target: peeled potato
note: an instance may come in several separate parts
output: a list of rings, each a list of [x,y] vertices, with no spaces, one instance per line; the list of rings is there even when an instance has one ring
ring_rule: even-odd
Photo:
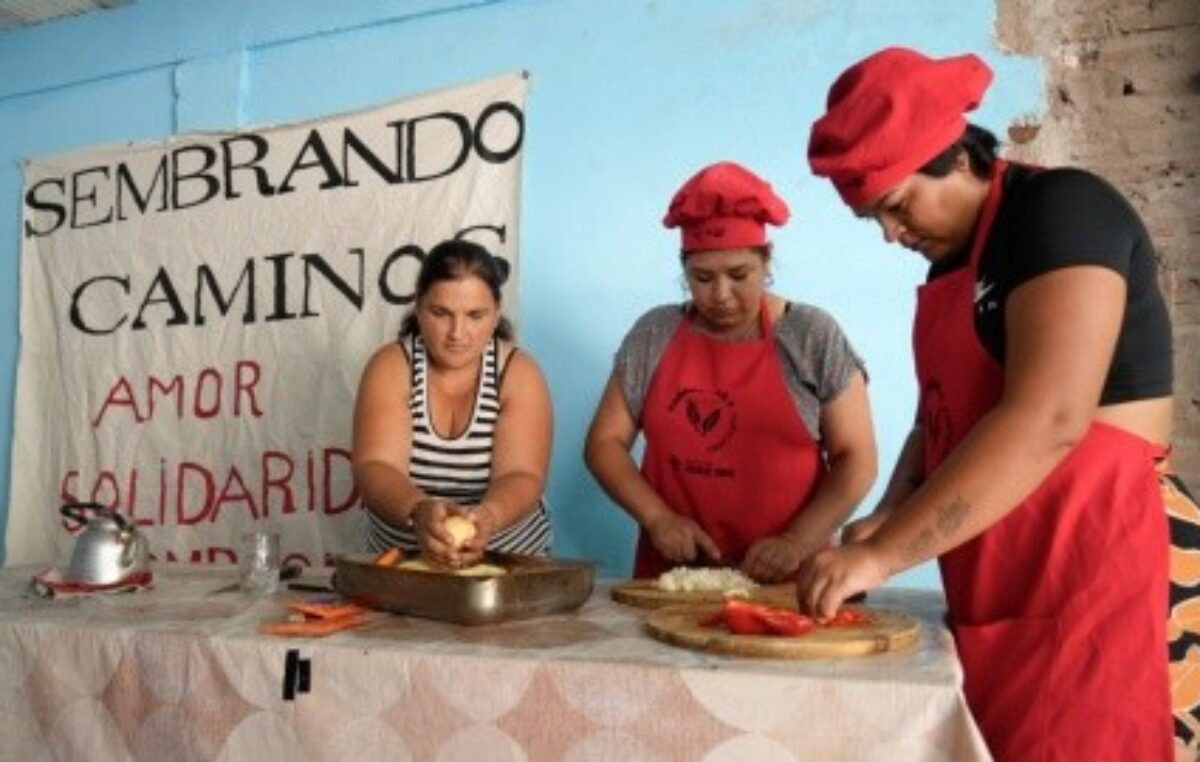
[[[475,525],[470,520],[460,516],[450,516],[444,520],[443,527],[447,533],[451,535],[454,549],[459,549],[466,543],[473,539],[476,533]]]
[[[417,558],[408,560],[398,564],[397,568],[408,571],[429,572],[443,572],[450,571],[445,567],[432,565],[424,559]]]
[[[396,569],[402,569],[405,571],[450,571],[446,566],[432,564],[423,558],[411,558],[404,562],[396,565]]]
[[[495,564],[485,563],[478,563],[473,565],[456,570],[454,573],[460,576],[498,576],[507,574],[508,570]]]
[[[423,559],[418,558],[405,561],[399,564],[397,568],[408,571],[448,574],[458,576],[498,576],[508,574],[507,570],[497,565],[486,563],[480,563],[459,569],[455,569],[431,563]]]

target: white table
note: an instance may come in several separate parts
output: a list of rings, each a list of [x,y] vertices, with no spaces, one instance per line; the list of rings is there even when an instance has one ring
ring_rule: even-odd
[[[869,603],[903,610],[922,620],[921,644],[917,652],[840,661],[797,662],[751,660],[687,651],[653,641],[642,631],[640,611],[614,603],[602,584],[578,613],[475,629],[386,614],[373,614],[369,627],[314,640],[259,636],[257,623],[282,616],[282,595],[253,602],[234,592],[214,593],[234,580],[233,571],[159,567],[154,590],[112,596],[44,601],[21,595],[33,568],[0,570],[0,756],[6,759],[285,760],[944,760],[965,761],[989,758],[961,694],[961,671],[943,625],[941,594],[928,591],[881,591]],[[309,670],[309,690],[301,693],[296,674],[289,675],[292,699],[283,699],[289,651],[293,666]]]

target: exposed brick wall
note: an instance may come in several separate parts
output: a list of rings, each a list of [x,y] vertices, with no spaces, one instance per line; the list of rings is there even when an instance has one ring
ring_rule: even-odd
[[[1200,0],[997,0],[997,40],[1002,49],[1041,57],[1045,65],[1046,110],[1037,124],[1009,131],[1009,156],[1050,165],[1067,164],[1085,167],[1105,177],[1127,194],[1146,222],[1159,254],[1160,279],[1173,319],[1176,380],[1173,463],[1194,492],[1200,488],[1200,184],[1196,183],[1200,167]]]

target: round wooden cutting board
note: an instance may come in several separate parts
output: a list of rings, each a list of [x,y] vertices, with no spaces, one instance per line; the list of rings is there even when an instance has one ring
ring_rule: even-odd
[[[611,593],[613,599],[621,603],[641,608],[656,609],[667,606],[687,604],[719,604],[726,595],[720,591],[666,591],[658,588],[654,579],[637,579],[618,583],[613,586]],[[774,606],[786,606],[794,598],[794,584],[765,585],[750,589],[748,593],[748,599]]]
[[[691,649],[738,656],[785,659],[816,659],[856,657],[885,652],[900,652],[914,649],[920,638],[920,623],[909,615],[898,611],[855,606],[847,607],[870,616],[870,622],[864,625],[841,627],[818,627],[802,636],[792,637],[732,634],[722,627],[704,627],[699,623],[713,615],[721,608],[720,604],[666,606],[650,613],[645,624],[654,637],[667,643]]]

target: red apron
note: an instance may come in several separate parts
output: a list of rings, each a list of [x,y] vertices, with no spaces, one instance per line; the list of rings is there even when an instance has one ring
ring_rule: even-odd
[[[1169,690],[1163,644],[1165,639],[1168,531],[1153,462],[1164,449],[1116,427],[1094,422],[1081,442],[1018,507],[978,537],[939,558],[952,628],[964,671],[964,693],[985,738],[997,760],[1151,760],[1172,758]],[[986,295],[987,284],[976,285],[979,260],[1002,198],[1005,162],[998,162],[966,267],[919,287],[914,337],[927,473],[931,473],[1001,397],[1005,373],[977,338],[974,321],[976,291]]]
[[[723,341],[694,331],[690,315],[683,320],[663,355],[647,391],[641,419],[646,443],[642,467],[643,475],[672,510],[697,522],[719,547],[724,565],[739,564],[752,542],[783,532],[811,497],[825,469],[819,445],[809,433],[786,386],[765,299],[760,306],[761,339],[738,342]],[[655,576],[676,565],[659,555],[644,529],[639,537],[634,573],[637,578]]]

